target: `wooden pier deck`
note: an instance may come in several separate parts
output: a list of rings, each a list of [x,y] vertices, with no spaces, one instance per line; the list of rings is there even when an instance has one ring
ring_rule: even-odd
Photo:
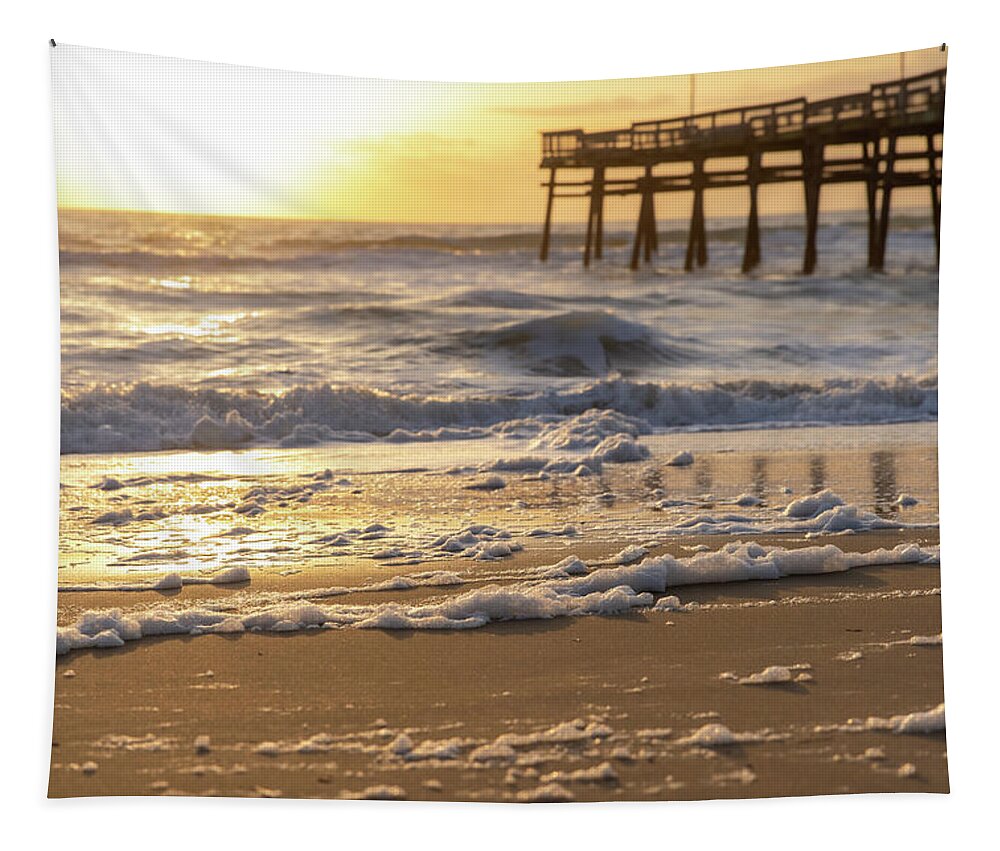
[[[549,259],[553,207],[556,198],[590,198],[583,255],[584,266],[603,256],[604,202],[608,196],[641,196],[631,259],[631,269],[651,260],[659,245],[654,200],[658,193],[691,192],[693,197],[685,270],[709,261],[703,196],[709,189],[748,187],[748,214],[742,269],[748,273],[761,262],[758,190],[764,184],[802,182],[805,202],[805,250],[802,272],[812,274],[817,264],[816,242],[822,185],[858,182],[866,185],[868,224],[868,267],[874,270],[884,270],[892,193],[897,187],[928,186],[939,256],[943,127],[946,69],[871,86],[867,91],[813,102],[803,98],[669,119],[634,123],[628,129],[589,133],[578,129],[543,133],[542,168],[550,170],[540,260]],[[586,179],[559,180],[559,171],[590,171]],[[686,164],[683,173],[657,174],[658,165]],[[728,160],[713,170],[711,161]],[[731,165],[735,157],[743,161],[737,168]]]

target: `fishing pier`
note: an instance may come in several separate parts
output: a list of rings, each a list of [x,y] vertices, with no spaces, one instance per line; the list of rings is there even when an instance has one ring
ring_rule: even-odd
[[[927,186],[939,257],[943,128],[946,70],[942,70],[873,85],[866,91],[822,100],[797,99],[633,124],[628,129],[589,133],[578,129],[543,133],[541,169],[549,169],[546,210],[540,252],[542,262],[549,257],[554,201],[560,198],[590,198],[582,262],[587,266],[604,255],[604,200],[610,196],[640,196],[630,264],[633,271],[659,251],[654,197],[661,193],[692,193],[691,217],[684,266],[687,271],[709,262],[704,200],[709,189],[748,187],[749,202],[742,270],[748,273],[761,263],[758,191],[763,184],[802,183],[805,203],[805,245],[802,272],[810,275],[817,266],[817,234],[822,186],[830,184],[863,183],[867,194],[868,268],[883,271],[893,191],[900,187]]]

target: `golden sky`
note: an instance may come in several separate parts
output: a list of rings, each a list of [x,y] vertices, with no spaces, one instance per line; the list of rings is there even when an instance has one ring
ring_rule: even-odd
[[[689,113],[689,76],[530,84],[427,83],[326,76],[182,60],[61,45],[52,52],[58,195],[60,206],[166,212],[404,222],[533,222],[541,218],[540,131],[556,129],[606,130]],[[800,97],[820,98],[848,93],[900,75],[899,53],[864,59],[696,75],[695,112]],[[763,213],[797,209],[802,188],[768,187],[762,196]],[[934,49],[907,52],[903,60],[907,76],[942,67],[946,55]],[[855,206],[862,192],[838,187],[828,197],[833,206]],[[665,198],[662,216],[685,215],[690,199]],[[708,194],[708,214],[726,213],[727,190]],[[608,209],[608,218],[633,217],[626,200]],[[578,213],[570,208],[563,217],[584,219],[582,201]]]

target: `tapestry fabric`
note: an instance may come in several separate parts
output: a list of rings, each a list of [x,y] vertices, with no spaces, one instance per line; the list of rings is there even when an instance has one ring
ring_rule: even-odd
[[[669,77],[527,84],[395,81],[275,71],[52,44],[62,315],[61,489],[56,677],[50,796],[188,795],[531,802],[737,798],[878,792],[947,792],[937,487],[937,310],[946,53],[944,46],[847,61]]]

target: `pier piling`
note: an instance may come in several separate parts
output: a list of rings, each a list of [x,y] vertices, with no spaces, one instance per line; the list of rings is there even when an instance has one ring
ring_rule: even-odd
[[[893,135],[887,138],[887,150],[884,160],[884,169],[881,175],[881,203],[879,211],[879,218],[876,261],[874,268],[878,271],[884,271],[885,255],[889,226],[892,191],[894,187],[897,146],[897,137]]]
[[[815,270],[817,259],[816,241],[817,237],[820,194],[822,182],[824,150],[821,145],[810,144],[803,149],[803,182],[805,197],[806,223],[805,246],[803,265],[803,274],[809,275]]]
[[[548,185],[548,193],[544,225],[540,251],[540,261],[547,261],[549,254],[552,215],[556,183],[556,168],[550,169],[550,179]]]
[[[758,213],[758,192],[760,177],[761,160],[759,151],[752,148],[748,156],[747,175],[749,191],[749,210],[745,238],[744,254],[741,269],[742,273],[748,273],[760,263],[761,255]]]

